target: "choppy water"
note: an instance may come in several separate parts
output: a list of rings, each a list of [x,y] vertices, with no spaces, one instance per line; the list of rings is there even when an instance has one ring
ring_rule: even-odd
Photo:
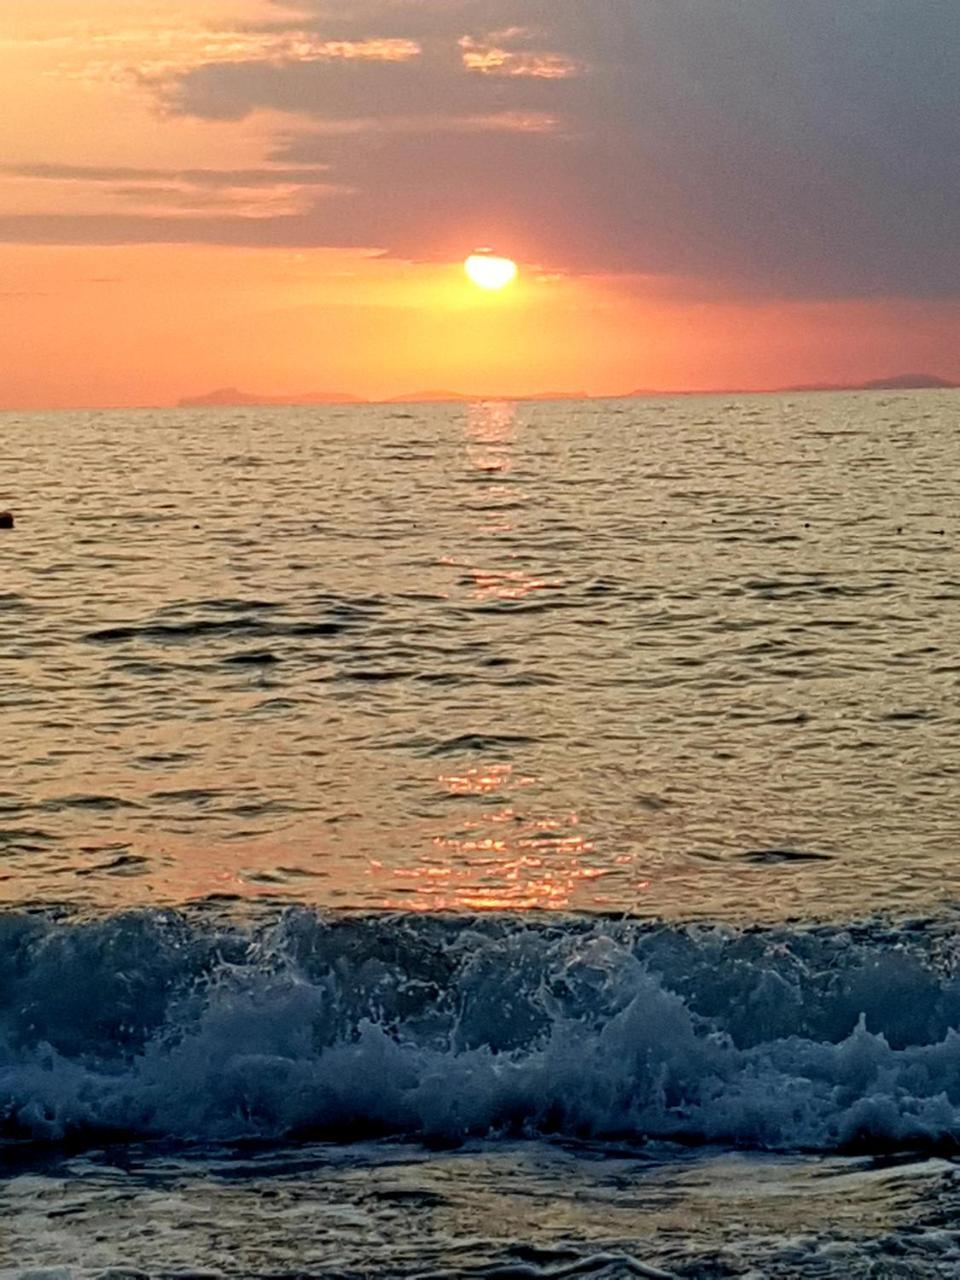
[[[17,529],[0,534],[0,694],[5,732],[0,804],[0,1223],[0,1274],[379,1277],[954,1276],[960,1268],[960,932],[958,926],[960,608],[958,395],[934,393],[430,408],[5,416],[0,506],[16,510]]]

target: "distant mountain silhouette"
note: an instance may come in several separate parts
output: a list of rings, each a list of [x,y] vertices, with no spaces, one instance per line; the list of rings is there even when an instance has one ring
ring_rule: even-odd
[[[452,391],[430,390],[410,393],[391,398],[381,403],[391,404],[432,403],[448,402],[452,403],[494,401],[520,402],[566,400],[584,400],[592,398],[585,392],[546,392],[512,396],[502,395],[472,395]]]
[[[954,389],[959,385],[934,375],[923,373],[907,373],[854,384],[812,384],[786,388],[786,390],[793,391],[898,390]]]
[[[387,404],[469,402],[476,401],[478,397],[447,390],[422,390],[392,397],[381,402]]]
[[[584,392],[548,392],[519,396],[488,396],[474,395],[448,390],[421,390],[378,401],[369,401],[350,393],[328,392],[282,395],[264,395],[246,392],[234,387],[225,387],[201,395],[181,398],[178,403],[179,408],[232,407],[272,407],[335,404],[356,404],[379,403],[383,404],[472,403],[488,400],[523,401],[582,400],[591,398]]]
[[[855,383],[820,383],[802,384],[773,388],[766,391],[747,390],[740,388],[722,388],[697,392],[642,389],[631,392],[628,398],[684,396],[689,395],[731,395],[858,391],[959,389],[960,384],[926,373],[906,373],[884,378]]]
[[[263,395],[246,392],[234,387],[225,387],[201,395],[182,398],[178,403],[180,408],[231,407],[267,407],[380,403],[384,404],[471,403],[487,400],[520,401],[524,402],[578,400],[608,397],[592,397],[583,392],[547,392],[518,396],[481,396],[443,389],[421,390],[373,402],[350,393],[332,392],[280,395]],[[830,384],[822,383],[797,385],[770,389],[765,394],[783,393],[947,389],[957,389],[959,384],[928,373],[906,373],[859,383]],[[735,387],[698,391],[638,389],[621,398],[672,397],[692,395],[723,395],[764,394]]]
[[[182,398],[177,407],[186,408],[223,407],[240,407],[297,406],[342,403],[359,403],[361,398],[348,393],[330,392],[311,393],[296,395],[270,396],[248,393],[236,388],[230,387],[215,390],[200,396]]]
[[[864,389],[956,389],[958,384],[934,375],[920,373],[899,375],[886,379],[882,379],[864,384]]]
[[[607,398],[598,396],[594,397],[583,391],[569,392],[560,392],[550,391],[513,398],[522,401],[553,401],[576,400],[587,400],[597,398]]]

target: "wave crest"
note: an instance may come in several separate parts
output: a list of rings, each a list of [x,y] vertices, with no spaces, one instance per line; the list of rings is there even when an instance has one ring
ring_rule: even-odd
[[[750,930],[531,918],[334,917],[293,909],[268,925],[219,924],[151,910],[78,924],[10,913],[0,918],[0,1115],[6,1137],[46,1142],[106,1135],[190,1140],[398,1135],[443,1143],[502,1133],[716,1142],[778,1150],[953,1146],[960,1143],[960,991],[954,937],[946,929],[873,927]]]

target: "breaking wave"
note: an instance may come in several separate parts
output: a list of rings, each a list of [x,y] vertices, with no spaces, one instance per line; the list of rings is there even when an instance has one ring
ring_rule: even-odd
[[[579,918],[334,916],[293,908],[268,923],[242,924],[155,910],[79,922],[13,912],[0,916],[0,1132],[8,1140],[43,1142],[160,1138],[183,1140],[404,1137],[442,1144],[498,1134],[672,1140],[788,1151],[960,1147],[960,950],[955,929],[924,924],[743,930]]]

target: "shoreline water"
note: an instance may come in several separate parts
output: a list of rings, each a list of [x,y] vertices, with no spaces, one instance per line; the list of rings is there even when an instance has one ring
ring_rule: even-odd
[[[617,1280],[653,1269],[672,1277],[829,1276],[950,1275],[960,1259],[958,1212],[960,963],[953,920],[741,929],[576,917],[354,915],[293,908],[266,922],[147,910],[75,922],[0,912],[0,1156],[7,1172],[0,1203],[8,1228],[0,1244],[0,1276],[55,1274],[67,1280],[123,1275],[423,1279],[587,1276]]]

